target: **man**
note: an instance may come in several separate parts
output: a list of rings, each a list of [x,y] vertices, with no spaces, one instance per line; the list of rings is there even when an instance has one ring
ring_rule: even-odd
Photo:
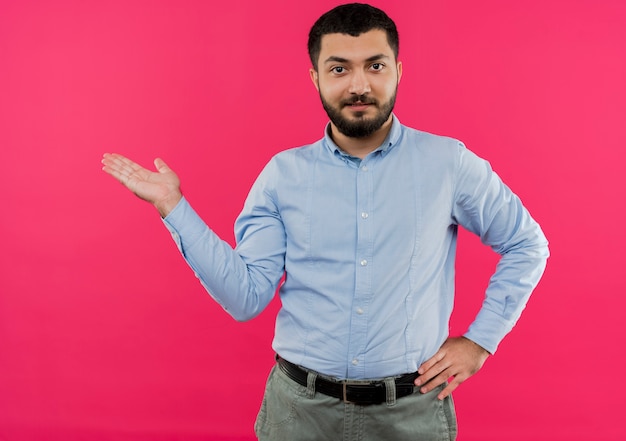
[[[484,161],[466,149],[459,141],[425,133],[403,126],[392,112],[403,67],[398,58],[398,36],[394,22],[383,12],[368,5],[352,4],[337,7],[320,17],[309,33],[310,75],[330,120],[322,139],[313,144],[283,152],[273,158],[258,177],[235,224],[237,245],[234,250],[211,231],[182,196],[176,174],[160,159],[155,160],[156,174],[117,154],[104,154],[104,170],[157,208],[182,253],[210,294],[237,320],[251,319],[269,303],[283,278],[273,347],[278,361],[270,375],[255,430],[261,440],[341,439],[438,440],[456,439],[456,419],[450,393],[477,371],[514,325],[544,269],[549,250],[543,233],[520,202]],[[464,337],[448,337],[448,325],[454,298],[454,260],[458,224],[470,230],[502,256],[489,285],[482,308]]]

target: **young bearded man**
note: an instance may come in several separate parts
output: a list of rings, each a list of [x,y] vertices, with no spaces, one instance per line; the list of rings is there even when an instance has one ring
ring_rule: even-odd
[[[156,172],[151,172],[119,154],[104,154],[104,170],[158,210],[184,256],[210,294],[237,320],[249,320],[261,312],[279,289],[282,306],[278,314],[273,345],[278,361],[270,374],[255,429],[260,440],[454,440],[457,434],[456,418],[450,392],[480,369],[515,323],[544,270],[549,248],[542,232],[520,201],[492,170],[487,162],[466,149],[460,141],[404,127],[392,112],[402,72],[396,26],[383,11],[364,4],[350,4],[337,7],[320,17],[310,31],[308,44],[312,65],[310,76],[330,120],[322,139],[313,144],[281,152],[268,163],[254,184],[235,224],[236,249],[217,237],[197,215],[181,193],[177,175],[160,159],[155,160]],[[475,233],[501,256],[479,313],[464,336],[449,337],[448,326],[454,300],[454,260],[458,225]]]

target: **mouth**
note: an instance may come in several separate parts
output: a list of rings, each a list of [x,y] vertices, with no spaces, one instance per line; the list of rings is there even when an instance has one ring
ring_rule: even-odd
[[[371,100],[355,99],[344,102],[344,107],[346,107],[353,111],[360,112],[364,111],[371,107],[375,105],[375,102]]]
[[[345,106],[354,111],[363,111],[367,109],[374,104],[372,103],[362,102],[358,101],[358,102],[348,104]]]
[[[366,94],[362,94],[360,95],[353,95],[348,98],[344,99],[341,103],[346,106],[355,105],[367,105],[376,104],[376,99]]]

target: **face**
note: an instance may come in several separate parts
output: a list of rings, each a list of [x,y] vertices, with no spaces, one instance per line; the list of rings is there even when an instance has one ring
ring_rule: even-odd
[[[324,107],[334,128],[346,136],[354,138],[365,138],[379,130],[390,118],[395,102],[397,88],[402,72],[402,64],[396,61],[394,53],[387,41],[386,33],[382,30],[375,29],[355,37],[345,34],[327,34],[322,37],[318,68],[310,71],[311,78],[319,93]]]

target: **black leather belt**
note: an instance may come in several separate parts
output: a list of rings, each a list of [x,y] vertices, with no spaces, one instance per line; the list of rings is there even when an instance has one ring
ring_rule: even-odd
[[[383,381],[366,382],[336,381],[325,379],[318,376],[315,382],[315,390],[320,393],[340,399],[347,403],[362,405],[379,404],[387,401],[387,392],[385,382]],[[307,387],[308,372],[296,365],[280,357],[276,357],[280,369],[291,379],[301,385]],[[420,375],[416,372],[401,376],[395,379],[396,398],[400,398],[412,394],[414,390],[414,380]]]

